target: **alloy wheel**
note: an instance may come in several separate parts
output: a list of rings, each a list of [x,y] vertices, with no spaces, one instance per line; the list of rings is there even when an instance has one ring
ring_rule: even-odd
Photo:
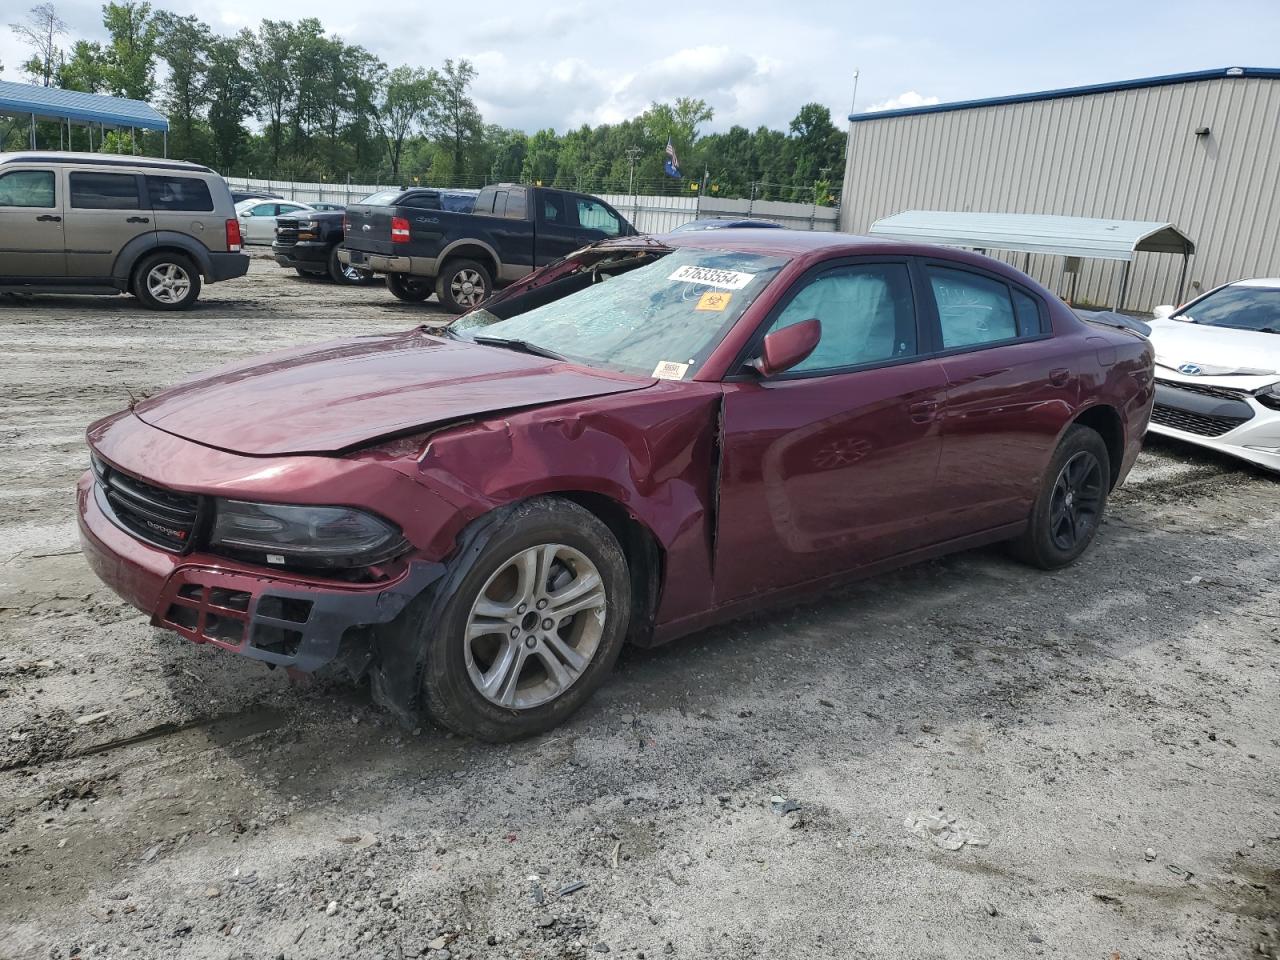
[[[483,279],[478,271],[470,269],[461,269],[453,276],[450,283],[450,291],[455,301],[461,306],[472,307],[478,304],[485,298],[485,285]]]
[[[363,281],[366,275],[356,267],[346,264],[341,267],[341,271],[344,277],[351,283],[358,283]]]
[[[556,699],[578,680],[589,666],[603,638],[607,598],[603,580],[595,564],[580,551],[562,544],[541,544],[521,551],[498,567],[482,588],[468,616],[464,641],[466,671],[477,691],[491,703],[509,709],[531,709]]]
[[[170,305],[180,303],[187,295],[191,288],[191,278],[183,267],[174,262],[156,264],[147,274],[145,280],[146,287],[151,296],[158,302]]]
[[[1070,551],[1090,536],[1097,522],[1103,497],[1102,466],[1093,453],[1086,450],[1077,453],[1069,459],[1060,472],[1054,484],[1049,513],[1050,537],[1059,550]]]

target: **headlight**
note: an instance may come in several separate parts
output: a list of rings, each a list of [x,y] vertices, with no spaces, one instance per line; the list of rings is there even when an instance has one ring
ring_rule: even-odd
[[[211,547],[248,560],[272,565],[317,568],[345,568],[371,565],[390,559],[408,547],[398,528],[377,516],[350,507],[265,504],[221,499],[216,502],[216,513],[210,541]]]
[[[1276,410],[1280,410],[1280,381],[1256,391],[1254,395],[1257,400],[1265,406]]]

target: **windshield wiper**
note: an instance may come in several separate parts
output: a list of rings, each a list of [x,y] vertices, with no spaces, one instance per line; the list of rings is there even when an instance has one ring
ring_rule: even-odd
[[[533,355],[560,361],[567,361],[566,357],[561,354],[525,340],[490,336],[475,336],[471,339],[476,343],[517,350]]]

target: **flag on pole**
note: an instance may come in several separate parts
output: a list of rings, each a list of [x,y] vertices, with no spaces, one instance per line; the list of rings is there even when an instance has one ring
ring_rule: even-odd
[[[664,162],[664,170],[667,175],[674,178],[680,178],[682,175],[680,170],[678,158],[670,136],[665,149],[666,158]]]

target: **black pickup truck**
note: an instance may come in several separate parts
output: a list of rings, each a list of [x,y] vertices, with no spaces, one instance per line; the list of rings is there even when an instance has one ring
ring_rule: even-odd
[[[328,276],[337,283],[364,284],[374,281],[374,274],[339,261],[337,253],[345,234],[345,210],[315,211],[295,216],[277,218],[275,238],[272,247],[274,258],[283,267],[295,269],[302,276]],[[430,187],[379,192],[363,199],[362,204],[395,203],[436,210],[445,209],[464,212],[470,211],[479,190],[437,190]]]
[[[599,239],[637,233],[630,223],[606,203],[595,197],[551,188],[498,184],[480,190],[471,213],[424,209],[399,202],[361,203],[347,208],[347,234],[338,255],[342,264],[386,276],[388,289],[401,300],[423,301],[434,291],[445,309],[461,313],[484,301],[494,289],[514,281],[537,268]]]

